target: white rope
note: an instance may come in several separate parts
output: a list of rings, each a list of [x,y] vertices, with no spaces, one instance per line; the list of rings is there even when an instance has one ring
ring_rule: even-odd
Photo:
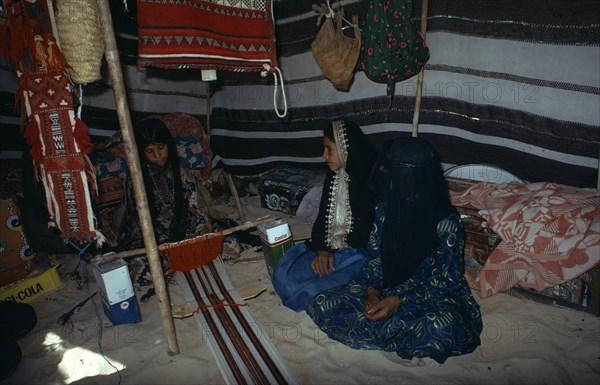
[[[79,84],[79,105],[77,111],[77,118],[80,119],[81,119],[82,108],[83,104],[83,91],[82,86],[83,85]]]
[[[274,77],[274,82],[273,103],[275,111],[278,117],[281,118],[285,117],[287,114],[287,102],[284,87],[284,82],[282,74],[278,67],[272,67],[268,64],[266,62],[263,66],[265,70],[261,72],[261,77],[266,77],[269,72],[272,72]],[[283,113],[280,113],[277,107],[277,94],[278,80],[277,73],[282,82],[280,86],[282,94],[284,108]]]
[[[330,4],[330,0],[326,0],[326,4],[329,11],[325,16],[328,18],[333,18],[335,17],[335,13],[331,7]]]

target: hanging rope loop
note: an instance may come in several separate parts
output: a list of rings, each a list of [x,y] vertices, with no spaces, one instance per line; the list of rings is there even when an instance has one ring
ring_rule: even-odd
[[[268,64],[266,62],[263,66],[264,70],[260,72],[262,77],[266,77],[270,73],[272,73],[274,78],[273,104],[276,113],[279,118],[284,118],[287,114],[287,101],[285,93],[283,75],[278,67],[272,67]],[[281,85],[280,85],[283,101],[283,111],[284,112],[280,113],[277,106],[277,98],[278,76],[281,81]]]

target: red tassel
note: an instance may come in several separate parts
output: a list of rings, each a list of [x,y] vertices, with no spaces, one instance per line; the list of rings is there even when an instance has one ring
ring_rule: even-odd
[[[17,66],[22,66],[29,67],[34,63],[28,63],[27,59],[32,60],[34,57],[33,53],[35,52],[35,39],[31,28],[22,17],[17,17],[14,21],[13,28],[11,28],[9,54],[10,61]]]
[[[75,118],[75,124],[76,122],[74,133],[74,138],[82,153],[85,154],[89,154],[93,149],[92,145],[91,140],[88,134],[88,127],[80,118]]]
[[[40,63],[41,66],[48,66],[48,56],[46,52],[46,49],[43,38],[41,35],[35,35],[34,39],[35,49],[35,58],[37,63]]]
[[[21,87],[19,87],[16,92],[15,94],[13,112],[17,113],[16,112],[20,109],[21,123],[21,127],[25,127],[25,123],[26,115],[24,105],[25,103],[21,101],[22,97],[22,92],[23,92]]]
[[[4,23],[0,23],[0,36],[2,40],[0,42],[0,55],[3,59],[7,61],[9,60],[10,44],[10,35],[9,22],[8,20]]]
[[[35,163],[39,164],[42,162],[43,156],[41,143],[39,139],[39,128],[35,119],[31,118],[28,124],[25,129],[23,134],[26,140],[29,144],[31,146],[30,153]]]
[[[99,195],[97,182],[96,177],[96,170],[89,157],[88,156],[84,156],[86,164],[85,168],[86,172],[86,176],[90,189],[92,197],[96,197]]]
[[[48,65],[49,71],[61,71],[65,68],[66,64],[65,57],[56,43],[53,36],[49,35],[48,34],[47,39]]]

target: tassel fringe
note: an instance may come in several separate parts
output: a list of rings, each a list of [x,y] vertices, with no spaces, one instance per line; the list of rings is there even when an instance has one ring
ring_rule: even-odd
[[[75,118],[74,138],[82,154],[88,154],[92,152],[93,148],[90,137],[89,138],[88,132],[89,128],[81,119]]]
[[[43,160],[42,145],[39,138],[39,131],[36,120],[32,117],[31,117],[25,129],[23,134],[27,142],[31,146],[30,153],[33,159],[36,164],[40,164]]]

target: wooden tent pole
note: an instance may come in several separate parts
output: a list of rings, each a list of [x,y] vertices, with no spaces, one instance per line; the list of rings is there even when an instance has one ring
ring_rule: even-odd
[[[225,176],[237,209],[239,217],[241,222],[245,222],[246,220],[245,214],[243,210],[237,189],[230,173],[225,172]],[[206,122],[207,130],[207,134],[210,141],[211,123],[211,116],[212,102],[211,100],[214,89],[211,88],[211,84],[209,81],[208,86],[208,90],[207,101],[206,105],[207,111],[206,115],[207,123]]]
[[[600,155],[599,158],[598,165],[597,184],[597,190],[599,190],[600,192]]]
[[[155,237],[141,170],[137,146],[134,139],[131,120],[124,86],[120,60],[115,38],[108,0],[97,0],[99,20],[102,30],[105,48],[105,55],[111,79],[113,89],[120,128],[127,158],[127,162],[132,180],[134,190],[136,205],[140,221],[143,237],[153,281],[168,345],[168,355],[175,355],[179,353],[179,349],[166,286]]]
[[[420,109],[422,95],[423,83],[425,67],[423,67],[418,75],[417,81],[417,85],[415,107],[413,119],[412,134],[413,137],[417,137],[418,132],[418,128]],[[428,5],[428,0],[422,0],[421,26],[420,33],[421,37],[425,40],[426,36],[427,25]]]

